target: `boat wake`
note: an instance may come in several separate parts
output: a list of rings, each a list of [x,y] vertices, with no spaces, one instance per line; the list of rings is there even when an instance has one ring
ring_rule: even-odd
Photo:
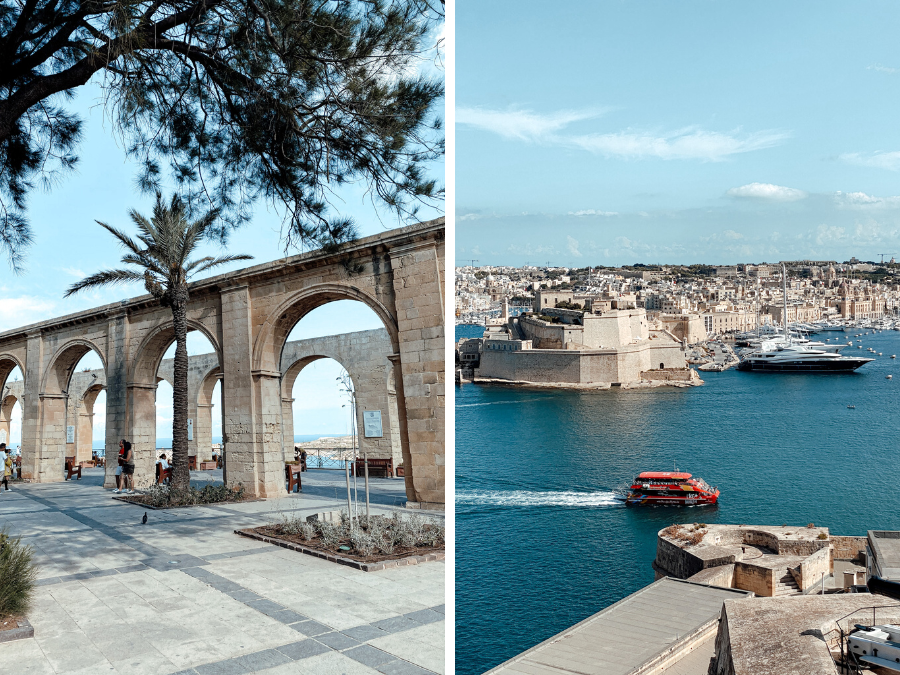
[[[624,506],[621,495],[611,491],[585,492],[564,491],[554,492],[528,491],[524,490],[509,491],[487,490],[461,490],[456,492],[456,504],[463,505],[508,506],[512,507],[535,506],[592,507]]]
[[[521,404],[525,402],[521,400],[503,400],[499,401],[483,402],[467,404],[456,404],[455,408],[461,408],[480,407],[493,405],[514,404]],[[527,403],[535,401],[550,399],[552,397],[538,397],[536,398],[528,398]]]

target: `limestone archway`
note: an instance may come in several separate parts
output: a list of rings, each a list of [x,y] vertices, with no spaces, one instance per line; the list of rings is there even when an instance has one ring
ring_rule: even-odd
[[[306,288],[291,295],[270,313],[260,330],[254,346],[254,369],[260,371],[277,372],[281,361],[284,347],[293,328],[311,311],[328,303],[340,300],[349,300],[361,302],[374,312],[380,319],[390,338],[391,344],[396,353],[399,348],[396,319],[386,307],[375,298],[355,287],[336,284],[320,284]]]
[[[67,450],[67,411],[70,385],[76,366],[87,353],[93,351],[98,355],[104,374],[106,370],[106,361],[101,349],[90,340],[80,339],[71,339],[57,349],[51,358],[40,388],[40,432],[37,438],[38,452],[29,452],[30,448],[23,447],[22,468],[24,478],[36,479],[42,482],[62,481]],[[27,434],[23,428],[23,438]]]
[[[165,373],[160,377],[160,367],[166,352],[175,341],[174,324],[167,321],[149,332],[137,350],[127,384],[128,412],[126,423],[127,435],[135,450],[135,469],[134,482],[136,487],[144,487],[151,484],[155,479],[156,441],[156,397],[158,381],[165,380],[174,385],[173,373]],[[188,318],[188,332],[199,331],[208,340],[214,351],[215,360],[221,364],[221,348],[218,340],[203,323]],[[189,372],[188,394],[189,405],[188,418],[191,419],[192,397],[191,377]],[[196,442],[189,441],[189,454],[196,454]],[[113,480],[111,470],[108,465],[107,481]]]
[[[281,380],[283,446],[286,455],[290,455],[294,437],[293,410],[295,385],[301,372],[313,362],[326,358],[334,360],[347,372],[353,384],[357,404],[356,423],[359,433],[358,448],[372,458],[391,458],[396,466],[403,462],[403,445],[401,441],[393,363],[390,358],[393,350],[389,335],[383,328],[286,342],[281,361],[282,382]],[[366,411],[379,411],[382,421],[382,436],[366,436],[363,416]]]
[[[94,409],[96,400],[100,393],[106,389],[105,383],[96,383],[89,386],[80,400],[75,412],[76,420],[76,443],[75,454],[78,462],[91,460],[93,447]]]
[[[13,414],[13,410],[16,404],[19,403],[19,398],[16,394],[6,393],[7,389],[4,387],[4,396],[0,402],[0,443],[11,443],[11,425]]]

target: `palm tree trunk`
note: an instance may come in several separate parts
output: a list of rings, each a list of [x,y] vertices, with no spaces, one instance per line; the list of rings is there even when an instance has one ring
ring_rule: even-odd
[[[173,379],[173,417],[172,450],[173,470],[172,483],[174,487],[184,489],[188,487],[190,482],[188,450],[187,418],[188,410],[188,358],[186,342],[187,328],[186,312],[187,296],[187,288],[175,290],[172,306],[173,319],[176,344]]]

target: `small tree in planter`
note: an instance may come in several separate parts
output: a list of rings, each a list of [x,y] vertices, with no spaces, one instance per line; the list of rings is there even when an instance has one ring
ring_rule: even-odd
[[[11,615],[23,615],[30,606],[37,574],[37,568],[33,561],[33,548],[27,545],[23,545],[20,538],[10,538],[5,528],[0,533],[0,618]]]

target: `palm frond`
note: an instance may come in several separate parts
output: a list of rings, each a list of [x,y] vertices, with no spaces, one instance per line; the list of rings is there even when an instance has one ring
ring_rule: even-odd
[[[122,246],[135,254],[140,255],[142,250],[138,244],[133,239],[123,232],[101,221],[95,221],[119,240]]]
[[[132,281],[143,281],[144,278],[142,274],[131,270],[105,270],[84,278],[69,287],[63,297],[68,297],[82,290],[96,287],[126,283]]]
[[[233,254],[210,258],[205,258],[194,262],[199,263],[204,263],[194,269],[193,262],[185,271],[192,275],[200,273],[211,268],[235,261],[244,260],[252,260],[253,256],[245,254]]]
[[[167,273],[161,269],[157,262],[148,255],[141,255],[127,254],[122,257],[122,263],[131,264],[143,268],[155,274],[165,277]]]

